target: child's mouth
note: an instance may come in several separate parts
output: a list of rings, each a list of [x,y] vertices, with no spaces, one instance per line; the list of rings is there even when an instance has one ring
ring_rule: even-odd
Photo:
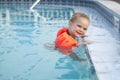
[[[78,35],[83,35],[83,33],[78,31],[77,32]]]

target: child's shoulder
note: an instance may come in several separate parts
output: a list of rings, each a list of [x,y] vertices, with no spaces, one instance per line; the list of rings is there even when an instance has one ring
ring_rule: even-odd
[[[61,35],[62,33],[67,32],[68,28],[62,28],[57,32],[57,36]]]

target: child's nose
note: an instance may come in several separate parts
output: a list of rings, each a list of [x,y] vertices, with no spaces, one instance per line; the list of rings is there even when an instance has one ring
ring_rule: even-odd
[[[80,31],[84,31],[83,28],[80,28]]]

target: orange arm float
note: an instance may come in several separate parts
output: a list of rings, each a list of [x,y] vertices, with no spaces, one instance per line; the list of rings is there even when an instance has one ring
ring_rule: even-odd
[[[58,50],[62,52],[64,54],[71,54],[72,52],[72,47],[76,46],[77,45],[77,41],[70,36],[67,32],[67,28],[64,28],[59,31],[58,32],[57,37],[55,41],[55,45],[57,49],[58,47]]]

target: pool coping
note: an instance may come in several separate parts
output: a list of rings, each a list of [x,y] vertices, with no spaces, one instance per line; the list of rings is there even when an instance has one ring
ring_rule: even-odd
[[[118,14],[119,16],[120,14],[120,4],[114,1],[106,0],[99,0],[101,1],[97,0],[97,2],[101,3],[101,4],[110,9],[114,12]]]
[[[109,0],[105,1],[101,0],[102,1],[94,1],[97,7],[98,6],[97,8],[94,8],[103,15],[111,24],[112,26],[113,24],[113,29],[114,27],[119,34],[120,35],[120,4],[116,3],[118,2],[112,1],[107,1]],[[119,38],[120,41],[120,36]],[[99,7],[99,8],[98,9],[98,7]]]

